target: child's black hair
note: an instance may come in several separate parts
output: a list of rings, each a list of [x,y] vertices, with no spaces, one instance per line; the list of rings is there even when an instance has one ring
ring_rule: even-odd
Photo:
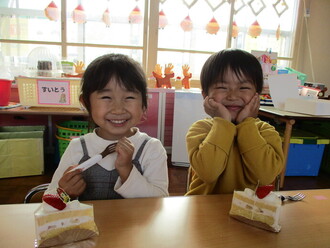
[[[262,90],[263,86],[263,74],[261,65],[257,58],[253,55],[243,50],[237,49],[226,49],[221,51],[210,56],[206,61],[201,71],[200,80],[203,92],[207,94],[210,87],[214,84],[218,82],[223,81],[224,74],[226,73],[227,69],[231,69],[235,73],[238,78],[240,78],[244,75],[245,77],[253,82],[256,88],[256,91],[260,94]]]
[[[107,54],[97,58],[90,63],[86,69],[83,75],[81,82],[81,99],[89,113],[91,112],[90,96],[93,92],[104,89],[111,79],[114,78],[117,80],[118,84],[127,90],[130,91],[140,92],[142,97],[142,107],[147,110],[147,86],[146,77],[144,72],[140,64],[136,61],[126,55],[120,54]]]

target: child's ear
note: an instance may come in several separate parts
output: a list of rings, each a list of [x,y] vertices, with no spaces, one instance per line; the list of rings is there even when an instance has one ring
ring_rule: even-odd
[[[80,103],[82,104],[85,109],[86,107],[86,105],[83,99],[82,95],[80,95],[79,98]]]
[[[205,99],[207,97],[207,93],[203,91],[202,92],[203,99]]]

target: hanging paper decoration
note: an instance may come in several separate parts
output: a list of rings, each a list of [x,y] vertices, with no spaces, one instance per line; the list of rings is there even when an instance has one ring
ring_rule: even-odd
[[[280,25],[278,25],[278,27],[276,31],[276,39],[279,40],[280,38],[281,30],[280,29]]]
[[[83,7],[80,3],[73,11],[72,14],[73,22],[80,24],[82,24],[86,22],[86,15]]]
[[[142,21],[142,17],[141,12],[138,6],[136,6],[131,12],[129,16],[129,22],[133,24],[140,24]]]
[[[210,20],[210,22],[206,25],[206,29],[207,33],[212,34],[217,34],[218,30],[219,32],[220,27],[218,23],[214,17]]]
[[[232,36],[233,38],[237,38],[239,30],[239,29],[235,21],[233,21],[232,28]]]
[[[249,27],[248,32],[248,33],[251,37],[255,38],[258,37],[261,33],[262,30],[258,22],[256,21]]]
[[[45,15],[49,20],[53,21],[57,21],[59,17],[59,13],[58,8],[54,2],[53,0],[45,9],[44,11]]]
[[[102,16],[102,20],[106,25],[106,27],[110,27],[111,23],[110,13],[108,7],[104,12]]]
[[[168,21],[166,16],[164,12],[163,11],[162,9],[159,13],[159,28],[162,29],[168,24]]]
[[[280,18],[283,13],[289,8],[286,2],[284,1],[286,0],[277,0],[276,3],[273,4],[273,8],[274,8],[276,13],[277,13],[279,20],[280,23]],[[281,31],[280,28],[280,24],[279,24],[277,29],[276,32],[276,39],[279,40],[280,38]]]
[[[247,3],[251,10],[255,16],[256,17],[267,7],[263,1],[264,0],[252,0]],[[248,33],[251,37],[255,38],[259,36],[260,35],[262,30],[257,20],[249,27]]]
[[[188,32],[192,30],[193,28],[193,24],[191,19],[189,15],[189,11],[192,6],[196,4],[197,0],[188,1],[188,3],[186,0],[182,0],[185,5],[187,6],[188,10],[188,15],[181,21],[180,25],[182,29],[186,32]]]
[[[210,21],[206,26],[206,29],[207,33],[213,34],[217,34],[218,30],[219,32],[220,27],[218,23],[214,17],[214,16],[213,17]],[[213,1],[205,0],[206,2],[209,6],[213,12],[213,15],[214,15],[214,12],[223,5],[226,1],[227,0],[220,0],[215,2]]]
[[[193,28],[193,24],[191,20],[189,15],[183,19],[180,25],[182,29],[186,32],[188,32],[192,30]]]

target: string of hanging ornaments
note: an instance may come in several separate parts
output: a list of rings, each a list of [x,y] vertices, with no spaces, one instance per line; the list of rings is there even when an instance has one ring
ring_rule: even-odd
[[[140,10],[138,6],[138,0],[136,0],[136,5],[134,9],[130,12],[129,17],[129,23],[134,24],[139,24],[141,23],[143,18]]]
[[[190,3],[185,0],[182,0],[183,4],[188,8],[188,15],[181,21],[180,25],[183,31],[186,32],[190,32],[193,28],[193,23],[190,17],[189,13],[192,6],[194,6],[197,1],[198,0],[194,0],[190,2]]]
[[[44,9],[45,16],[50,20],[53,21],[57,21],[59,18],[59,11],[57,5],[53,2],[55,1],[51,1],[48,6]]]
[[[277,27],[276,34],[276,39],[279,40],[280,38],[281,31],[280,28],[280,18],[283,13],[289,9],[289,8],[285,0],[277,0],[276,3],[273,4],[273,8],[274,8],[279,20],[278,29]]]
[[[248,33],[251,37],[256,38],[261,35],[262,29],[257,20],[257,16],[266,8],[265,2],[264,4],[263,0],[252,0],[248,2],[248,5],[255,16],[256,20],[251,24],[248,30]]]
[[[226,1],[227,0],[222,0],[218,3],[215,6],[212,1],[211,3],[209,0],[205,0],[206,2],[209,6],[213,12],[213,16],[212,18],[206,26],[205,28],[206,28],[207,33],[212,34],[218,34],[216,33],[220,30],[220,26],[214,16],[214,12],[223,5]]]
[[[256,38],[261,35],[262,29],[257,20],[258,15],[266,8],[266,6],[263,0],[251,0],[247,2],[247,4],[254,15],[256,19],[248,28],[248,33],[251,37]],[[207,33],[212,34],[216,34],[220,30],[220,26],[218,22],[214,17],[214,12],[229,0],[221,0],[217,2],[210,0],[205,0],[205,1],[211,9],[213,13],[213,16],[205,27]],[[190,9],[196,4],[198,0],[182,0],[183,4],[188,8],[188,15],[181,21],[180,26],[184,32],[190,32],[193,28],[193,23],[190,17]],[[283,13],[289,9],[286,0],[276,0],[276,2],[272,5],[278,17],[278,26],[276,30],[276,39],[279,40],[281,32],[280,25],[280,18]],[[59,10],[54,1],[51,1],[44,10],[45,16],[52,21],[57,21],[59,18]],[[72,18],[74,23],[82,24],[86,22],[86,13],[81,3],[72,12]],[[137,2],[140,0],[136,0],[136,5],[133,10],[129,13],[128,20],[130,24],[140,24],[144,20]],[[161,8],[159,15],[159,29],[164,29],[168,24],[168,20],[162,7],[166,0],[160,0]],[[102,15],[101,20],[105,23],[106,27],[110,27],[111,23],[111,18],[108,5]],[[244,0],[235,0],[234,15],[235,15],[246,6]],[[235,19],[232,24],[232,37],[234,38],[238,37],[239,29]]]
[[[111,18],[109,8],[109,0],[108,1],[107,6],[105,10],[102,15],[102,22],[104,22],[106,26],[106,27],[110,27],[111,23]]]

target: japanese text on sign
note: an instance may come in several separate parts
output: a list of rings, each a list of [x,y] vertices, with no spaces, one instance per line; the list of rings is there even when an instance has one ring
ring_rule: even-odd
[[[38,102],[39,104],[58,105],[70,105],[70,82],[68,81],[45,80],[39,80],[37,81],[38,89]]]

